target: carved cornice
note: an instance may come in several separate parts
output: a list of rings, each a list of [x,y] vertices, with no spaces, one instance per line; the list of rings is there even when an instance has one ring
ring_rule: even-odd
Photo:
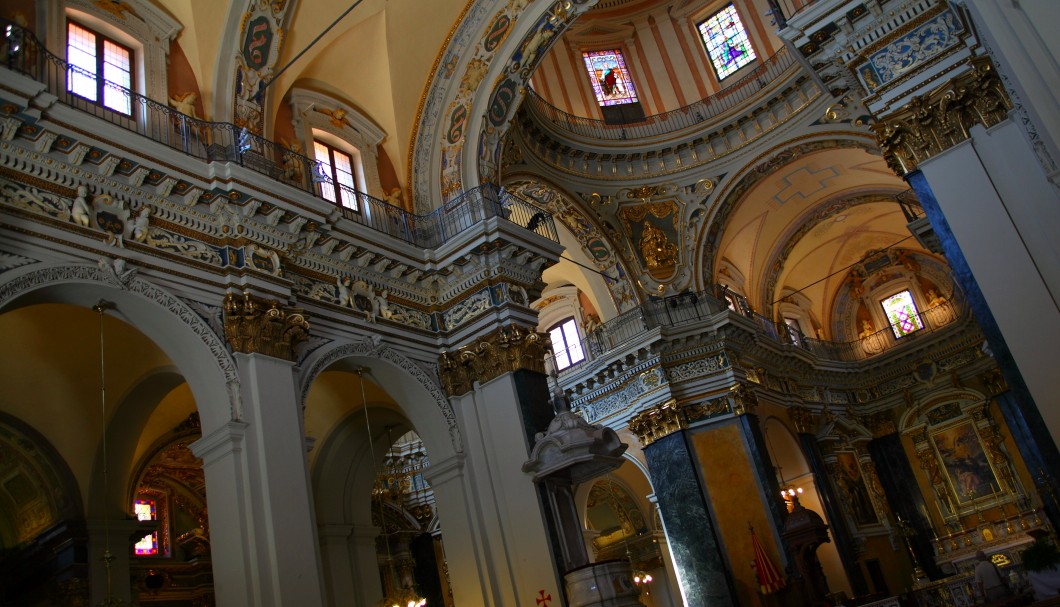
[[[439,374],[444,388],[450,396],[461,395],[471,390],[475,381],[483,383],[507,373],[519,370],[528,370],[546,374],[544,362],[550,342],[546,334],[513,324],[497,330],[454,352],[443,352],[439,358]]]
[[[686,425],[676,400],[672,399],[644,411],[633,417],[628,424],[629,429],[638,437],[641,443],[645,447],[679,430],[683,429]]]
[[[882,117],[872,127],[889,167],[901,176],[916,170],[919,164],[968,139],[971,127],[978,124],[988,128],[1002,122],[1013,105],[989,57],[980,57],[970,63],[972,69],[957,76],[944,85],[924,95],[915,97],[907,104],[892,114]]]
[[[224,331],[226,339],[234,352],[243,353],[258,353],[290,361],[296,360],[295,347],[308,338],[309,324],[302,309],[281,305],[276,301],[270,301],[245,293],[241,296],[230,292],[224,300]]]

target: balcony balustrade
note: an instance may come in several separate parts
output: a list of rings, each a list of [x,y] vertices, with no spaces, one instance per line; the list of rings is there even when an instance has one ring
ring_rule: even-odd
[[[715,94],[684,107],[647,117],[640,121],[622,124],[609,124],[602,120],[572,115],[553,106],[531,89],[527,98],[527,107],[537,121],[554,127],[559,134],[603,141],[621,141],[651,138],[670,135],[700,125],[704,122],[740,106],[746,101],[767,87],[796,63],[796,58],[784,47],[763,62],[750,72],[729,86]]]
[[[923,337],[969,315],[961,293],[955,291],[950,300],[919,312],[916,316],[922,328],[898,337],[900,327],[892,325],[852,341],[837,342],[806,337],[785,323],[779,323],[748,308],[743,298],[720,285],[715,288],[716,295],[708,292],[687,293],[647,302],[591,329],[579,344],[586,360],[564,368],[558,373],[560,378],[577,373],[593,360],[605,358],[609,353],[627,346],[644,337],[645,333],[657,328],[677,328],[708,320],[725,311],[750,319],[760,337],[786,347],[803,351],[821,360],[836,362],[854,362],[863,361],[907,344],[915,343]],[[557,368],[555,358],[551,357],[546,363],[550,373]]]
[[[234,163],[339,207],[344,218],[423,248],[435,248],[479,222],[496,216],[558,243],[558,236],[552,216],[546,211],[494,184],[487,184],[468,190],[429,214],[417,215],[360,191],[333,182],[319,162],[231,123],[200,120],[109,81],[104,81],[104,87],[127,101],[130,112],[126,114],[71,92],[66,84],[72,75],[95,80],[97,76],[70,64],[50,52],[30,31],[10,22],[0,21],[4,36],[0,43],[0,58],[5,59],[7,68],[39,82],[63,104],[205,162]],[[330,197],[356,202],[355,208],[331,202]],[[330,193],[341,189],[345,195],[324,197],[325,185]]]

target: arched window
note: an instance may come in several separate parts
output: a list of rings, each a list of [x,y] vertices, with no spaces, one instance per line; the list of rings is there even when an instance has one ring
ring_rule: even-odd
[[[386,136],[384,132],[356,110],[340,101],[319,93],[295,88],[290,94],[290,103],[294,116],[293,125],[297,136],[313,153],[314,158],[321,163],[326,181],[321,183],[321,196],[358,212],[367,213],[368,209],[361,208],[354,191],[364,192],[377,198],[384,198],[378,172],[378,146]]]
[[[358,187],[357,173],[363,173],[359,160],[355,162],[354,155],[320,140],[314,139],[314,151],[315,159],[321,163],[321,168],[330,181],[321,182],[321,194],[323,198],[342,205],[355,211],[360,211],[355,191],[364,187]]]
[[[67,90],[81,97],[126,115],[132,115],[132,100],[127,91],[133,90],[133,50],[127,47],[71,20],[67,29],[67,59],[68,65]]]
[[[921,318],[913,296],[910,290],[906,289],[887,297],[880,301],[882,308],[896,338],[899,338],[924,328],[924,324]]]
[[[555,358],[557,371],[562,370],[584,360],[585,356],[580,340],[576,320],[572,317],[568,317],[555,325],[548,330]]]
[[[735,6],[730,3],[712,16],[698,24],[697,28],[705,46],[719,81],[724,79],[755,60],[756,55]]]
[[[636,91],[625,62],[622,52],[617,50],[591,51],[583,52],[583,57],[597,102],[601,106],[606,106],[636,103],[638,99]]]

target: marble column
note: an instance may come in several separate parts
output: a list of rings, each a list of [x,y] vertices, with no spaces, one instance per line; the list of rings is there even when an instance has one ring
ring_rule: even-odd
[[[716,606],[735,605],[735,594],[725,563],[724,555],[715,530],[715,523],[708,506],[706,493],[697,470],[697,463],[687,442],[684,430],[679,430],[656,440],[644,448],[644,452],[677,575],[683,600],[686,605],[705,605]]]
[[[924,498],[918,486],[916,478],[897,433],[893,433],[873,439],[868,445],[873,462],[891,510],[910,526],[915,533],[908,539],[919,563],[930,579],[935,580],[942,578],[943,574],[936,564],[931,539],[934,535]]]
[[[851,590],[855,596],[867,595],[869,591],[865,578],[860,567],[848,522],[840,505],[841,501],[836,494],[826,466],[819,449],[814,435],[807,433],[799,433],[798,437],[804,455],[817,482],[816,487],[829,523],[829,528],[844,570],[851,585]]]
[[[990,233],[989,259],[980,259],[975,276],[969,259],[965,255],[940,199],[936,197],[936,187],[951,197],[960,196],[937,169],[937,164],[930,164],[935,170],[911,172],[905,177],[916,193],[971,309],[987,340],[990,353],[996,361],[1008,387],[1009,395],[1000,405],[1008,425],[1022,435],[1016,443],[1025,461],[1037,477],[1037,470],[1060,470],[1060,457],[1055,438],[1060,432],[1060,420],[1047,420],[1037,404],[1022,370],[1029,369],[1040,386],[1036,393],[1047,393],[1047,403],[1060,387],[1060,376],[1045,369],[1057,354],[1055,348],[1060,347],[1060,315],[1040,284],[1008,285],[1009,279],[1025,282],[1023,272],[1034,272],[1032,260],[1021,249],[1002,257],[996,249],[1003,246],[1018,248],[1019,234],[1003,220],[1004,205],[995,192],[976,198],[976,206],[992,209],[961,216],[962,231],[973,232],[970,222],[997,223],[997,229],[983,225],[979,228],[984,238]],[[980,285],[981,276],[989,278],[1009,277],[1004,284],[989,284],[986,292],[996,292],[990,298]],[[969,143],[964,149],[952,150],[940,162],[953,160],[950,156],[967,156],[972,149]],[[961,170],[979,169],[979,180],[990,181],[979,161]],[[1060,524],[1060,512],[1055,506],[1046,511],[1054,525]],[[1003,262],[1006,267],[990,271],[990,259]],[[1010,349],[1010,341],[1015,335],[1020,353]],[[995,311],[1009,318],[1003,327],[996,316]],[[986,218],[991,214],[1000,215],[992,221]]]
[[[105,598],[113,597],[131,605],[132,592],[131,588],[130,569],[132,549],[138,531],[141,527],[139,520],[116,519],[106,521],[98,520],[90,522],[87,527],[88,535],[90,589],[91,605],[101,604]],[[108,586],[107,569],[104,563],[104,554],[108,549],[112,557],[110,565],[110,580]]]

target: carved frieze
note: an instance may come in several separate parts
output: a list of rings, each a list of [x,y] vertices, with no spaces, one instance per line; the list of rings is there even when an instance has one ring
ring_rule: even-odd
[[[988,128],[1004,120],[1012,106],[1011,102],[989,57],[981,57],[971,61],[972,69],[957,76],[944,85],[925,95],[915,97],[907,104],[892,114],[883,117],[872,126],[889,166],[900,176],[916,170],[920,163],[968,139],[970,127],[978,124]]]
[[[444,388],[450,396],[461,395],[471,390],[475,381],[483,383],[507,373],[519,370],[530,370],[545,374],[544,361],[550,342],[546,334],[513,324],[497,330],[454,352],[443,352],[439,359],[439,373]]]
[[[224,331],[226,339],[234,352],[245,353],[259,353],[290,361],[296,360],[295,347],[308,337],[309,324],[302,309],[282,305],[276,301],[268,301],[247,293],[240,295],[229,293],[224,302]]]
[[[645,447],[662,438],[685,427],[685,420],[675,400],[672,399],[663,403],[639,413],[630,420],[628,428],[639,438],[641,444]]]

